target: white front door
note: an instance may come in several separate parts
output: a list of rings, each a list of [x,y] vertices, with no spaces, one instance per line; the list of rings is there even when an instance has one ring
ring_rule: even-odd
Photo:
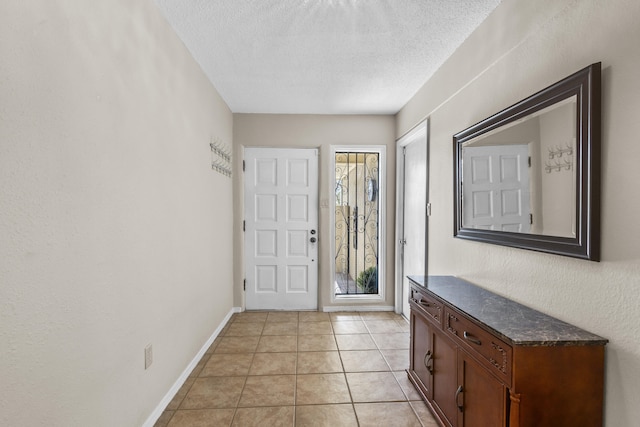
[[[527,145],[502,145],[496,146],[463,147],[463,180],[464,184],[463,203],[463,227],[474,228],[528,233],[532,220],[530,214],[529,159],[529,149]]]
[[[245,179],[244,188],[246,309],[290,310],[317,309],[318,201],[318,151],[314,149],[292,149],[246,148],[244,152],[245,164]]]
[[[426,274],[427,226],[426,208],[427,204],[427,136],[426,121],[398,142],[398,228],[398,248],[399,258],[397,262],[398,276],[396,282],[402,291],[397,293],[397,298],[401,299],[401,304],[396,304],[396,311],[400,310],[408,319],[409,315],[409,304],[410,286],[407,276],[414,275],[421,276]]]

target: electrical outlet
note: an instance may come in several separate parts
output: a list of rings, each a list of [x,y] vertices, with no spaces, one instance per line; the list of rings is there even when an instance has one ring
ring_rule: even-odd
[[[145,357],[145,370],[149,368],[151,365],[153,361],[153,354],[152,345],[150,344],[145,347],[144,351]]]

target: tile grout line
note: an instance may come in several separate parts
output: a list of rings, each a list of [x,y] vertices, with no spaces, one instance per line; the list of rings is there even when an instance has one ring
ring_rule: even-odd
[[[358,427],[360,426],[360,422],[357,414],[353,397],[349,383],[347,378],[347,374],[346,370],[340,349],[338,345],[336,334],[333,334],[335,344],[338,351],[338,356],[340,360],[342,368],[342,372],[347,389],[349,394],[350,404],[354,414]]]
[[[298,320],[296,330],[296,353],[295,364],[296,362],[295,369],[294,385],[293,404],[293,426],[295,427],[296,423],[297,413],[297,396],[298,374],[298,367],[299,369],[298,361],[299,349],[298,345],[299,341],[299,323],[300,325],[299,317],[298,313]]]
[[[229,426],[230,427],[232,426],[235,420],[238,413],[239,405],[241,399],[246,386],[250,370],[251,367],[255,358],[255,349],[256,351],[259,344],[260,339],[258,339],[258,343],[252,354],[251,359],[247,373],[244,378],[243,386],[239,394],[234,408],[234,412],[233,416],[230,421]],[[261,331],[260,338],[262,335],[262,331],[264,328],[264,324]],[[225,335],[226,337],[226,332]]]

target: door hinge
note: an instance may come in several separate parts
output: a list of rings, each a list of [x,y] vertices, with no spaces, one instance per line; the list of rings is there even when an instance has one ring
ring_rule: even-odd
[[[246,164],[245,160],[243,160],[242,167],[243,172],[246,171]]]
[[[528,158],[528,166],[530,169],[532,165],[532,161],[530,155]]]
[[[530,219],[530,223],[532,226],[533,222],[533,214],[531,214],[529,215]]]
[[[246,231],[246,220],[243,220],[243,232]]]
[[[426,214],[428,217],[431,216],[432,209],[431,208],[431,203],[427,203],[426,206]]]
[[[246,279],[244,279],[243,286],[243,290],[246,291]]]

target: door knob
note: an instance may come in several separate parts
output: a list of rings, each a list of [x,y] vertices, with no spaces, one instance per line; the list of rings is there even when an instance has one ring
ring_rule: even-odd
[[[311,237],[310,240],[311,243],[314,243],[318,240],[314,237]]]

